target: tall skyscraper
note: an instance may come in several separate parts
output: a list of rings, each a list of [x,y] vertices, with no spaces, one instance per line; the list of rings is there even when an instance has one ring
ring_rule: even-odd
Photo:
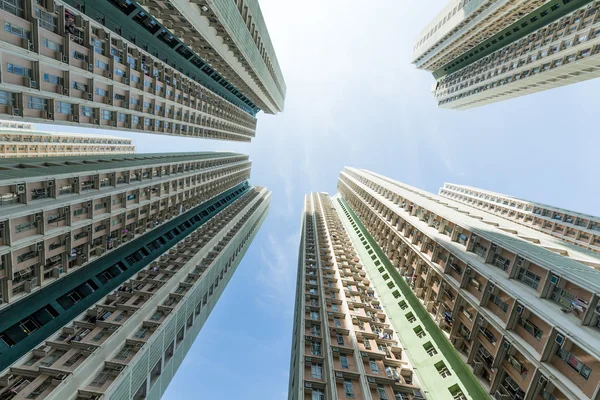
[[[564,242],[559,239],[499,216],[445,197],[438,196],[365,170],[345,168],[339,177],[338,188],[345,209],[385,267],[381,269],[381,278],[389,279],[389,290],[406,297],[406,304],[416,303],[426,310],[436,324],[436,328],[453,347],[443,348],[441,342],[433,344],[434,349],[452,359],[456,355],[466,364],[482,385],[495,399],[584,399],[597,400],[600,395],[600,271],[591,267],[600,262],[600,255]],[[412,323],[413,314],[399,317],[401,323]],[[404,307],[403,301],[386,309],[389,313]],[[414,348],[420,350],[420,346],[405,346],[409,361]],[[446,386],[446,378],[436,377],[439,386]],[[430,318],[413,313],[416,318],[424,321]],[[428,331],[421,341],[425,342],[432,331]],[[428,379],[419,377],[424,387]],[[420,336],[420,330],[415,329],[413,335]],[[393,316],[392,324],[400,322]]]
[[[415,46],[412,59],[417,68],[431,71],[436,81],[431,89],[440,108],[466,109],[590,79],[600,75],[600,70],[597,66],[600,50],[600,21],[597,16],[600,2],[591,0],[452,0],[421,33]]]
[[[532,228],[559,238],[565,241],[585,248],[592,251],[600,253],[600,218],[590,215],[517,198],[468,186],[445,183],[439,191],[440,196],[456,201]]]
[[[249,185],[250,163],[247,156],[230,153],[169,153],[126,156],[74,157],[18,160],[30,174],[13,176],[9,168],[2,168],[6,176],[0,185],[4,195],[11,193],[16,200],[5,204],[0,238],[2,242],[0,270],[3,303],[0,308],[0,399],[5,400],[23,398],[48,399],[97,399],[160,398],[230,278],[267,213],[270,195],[267,189]]]
[[[486,393],[458,356],[406,284],[390,264],[341,195],[331,197],[324,193],[313,193],[305,198],[300,245],[292,347],[289,400],[382,399],[386,400],[449,399],[481,399],[487,397]]]
[[[73,124],[172,135],[241,141],[250,141],[255,134],[257,112],[261,110],[273,114],[283,110],[286,86],[257,0],[217,1],[170,0],[166,1],[142,0],[0,0],[0,15],[6,28],[0,33],[2,63],[1,67],[0,115],[4,118],[62,124]]]
[[[0,122],[0,158],[50,157],[76,155],[131,154],[135,154],[135,147],[131,139],[116,137],[115,136],[58,132],[43,132],[34,130],[33,124],[14,122]]]

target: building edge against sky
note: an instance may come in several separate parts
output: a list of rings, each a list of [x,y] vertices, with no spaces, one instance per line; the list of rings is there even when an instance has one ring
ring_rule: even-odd
[[[261,110],[273,114],[283,109],[286,86],[257,0],[191,2],[187,0],[156,1],[90,0],[26,1],[15,3],[0,3],[0,15],[5,21],[5,29],[0,34],[3,45],[2,80],[3,89],[0,93],[0,113],[4,118],[71,125],[93,126],[108,129],[130,130],[150,133],[242,141],[250,141],[255,134],[257,112]]]
[[[300,245],[290,372],[289,399],[314,400],[354,398],[359,399],[394,399],[409,400],[422,398],[443,399],[480,399],[487,396],[484,390],[452,348],[406,284],[392,266],[340,195],[330,196],[325,193],[313,193],[305,197]]]
[[[453,352],[462,359],[487,391],[498,399],[600,399],[599,379],[600,375],[600,309],[599,304],[600,272],[582,263],[562,249],[573,247],[559,239],[494,215],[363,170],[345,167],[340,176],[338,189],[349,214],[358,216],[357,225],[368,232],[364,237],[395,267],[388,271],[380,271],[393,278],[396,273],[403,278],[399,281],[390,280],[388,288],[401,296],[405,294],[402,289],[409,287],[437,324],[436,328],[454,348]],[[414,324],[420,324],[419,316],[409,313],[400,318]],[[581,250],[588,258],[599,260],[600,255]],[[402,301],[393,307],[403,309]],[[421,336],[416,328],[412,335]],[[406,351],[411,357],[411,347]]]
[[[449,183],[444,183],[444,186],[439,189],[439,195],[497,215],[502,217],[562,239],[567,242],[571,243],[595,252],[600,253],[600,217],[547,205],[477,188]]]
[[[12,121],[0,121],[0,158],[47,157],[56,157],[74,155],[91,155],[126,154],[134,154],[136,148],[131,139],[101,134],[88,134],[57,132],[45,132],[34,130],[33,124],[23,123]]]
[[[597,12],[600,2],[590,0],[541,0],[531,1],[451,0],[447,5],[420,34],[414,47],[412,62],[420,69],[431,71],[437,81],[431,89],[440,108],[465,109],[516,97],[597,77],[600,73],[597,66],[600,52],[600,20]]]
[[[70,211],[59,227],[45,223],[51,211],[42,211],[37,227],[44,236],[41,246],[32,243],[31,257],[18,257],[14,247],[26,242],[15,236],[13,217],[3,223],[3,238],[9,238],[9,252],[2,256],[3,275],[22,276],[19,264],[30,262],[40,263],[40,253],[44,259],[58,252],[60,265],[50,268],[48,277],[44,265],[32,269],[37,279],[20,279],[17,285],[29,284],[18,296],[0,309],[0,339],[3,371],[0,377],[0,396],[22,396],[41,399],[88,398],[134,398],[142,395],[157,399],[161,396],[266,216],[271,194],[266,189],[249,185],[248,181],[250,164],[245,156],[227,153],[130,155],[128,180],[65,196]],[[117,214],[121,207],[124,215],[107,220],[110,231],[118,232],[111,245],[103,238],[98,252],[90,245],[73,257],[60,253],[82,241],[105,237],[104,230],[94,229],[103,223],[103,217]],[[26,204],[9,204],[17,220],[21,215],[37,215],[36,207],[56,209],[57,201],[53,198],[31,200],[27,194]],[[85,174],[81,167],[75,166],[78,157],[55,158],[55,164],[66,162],[64,170],[77,175]],[[108,201],[104,203],[88,199],[91,194],[104,201],[101,192],[114,194],[115,199],[126,193],[121,202]],[[111,214],[103,214],[97,203],[111,208]],[[135,157],[144,161],[148,168],[138,169]],[[36,184],[27,183],[25,194]],[[123,165],[113,160],[115,168],[122,169]],[[33,183],[45,177],[29,177]],[[135,222],[130,223],[129,214],[135,214]],[[87,214],[76,211],[87,207]],[[151,198],[142,200],[140,192]],[[138,189],[147,184],[148,191]],[[5,278],[2,288],[7,290]]]

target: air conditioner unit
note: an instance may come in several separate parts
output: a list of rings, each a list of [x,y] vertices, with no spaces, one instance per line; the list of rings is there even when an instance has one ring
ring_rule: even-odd
[[[524,258],[519,256],[517,258],[517,266],[519,267],[523,266],[524,262]]]
[[[598,304],[595,308],[595,313],[600,314],[600,304]]]
[[[91,232],[92,230],[92,226],[87,226],[87,232]]]
[[[125,78],[125,84],[130,84],[130,79],[129,78]]]
[[[4,222],[0,222],[0,231],[4,230],[5,224]]]
[[[43,245],[42,243],[38,243],[36,247],[36,250],[39,252],[43,250]]]
[[[69,213],[69,207],[67,206],[65,206],[63,210],[65,213]]]
[[[93,99],[93,94],[91,93],[87,93],[87,97],[88,101],[92,101]]]
[[[63,88],[63,90],[62,91],[65,96],[69,96],[69,89],[67,88]]]
[[[496,244],[492,244],[491,246],[491,250],[492,252],[496,252],[497,248],[497,245]]]
[[[75,122],[79,122],[79,115],[72,115],[72,121]]]
[[[309,336],[305,336],[305,341],[312,341],[312,338]]]
[[[108,98],[107,100],[106,98],[106,104],[111,105],[112,105],[112,99]]]
[[[561,335],[562,334],[557,334],[555,341],[558,345],[562,346],[563,345],[565,340],[565,336]]]
[[[24,188],[26,187],[25,184],[20,184],[16,186],[16,194],[24,194],[26,189]]]
[[[558,276],[554,275],[552,275],[550,280],[551,284],[556,285],[557,285],[560,279]]]
[[[73,184],[77,184],[78,183],[78,179],[79,178],[76,177],[72,178],[72,182]]]
[[[122,371],[124,368],[124,366],[115,366],[114,369],[116,371]]]
[[[503,346],[504,350],[508,351],[511,347],[511,345],[508,341],[504,341]]]
[[[88,66],[88,70],[91,72],[95,71],[94,70],[94,65],[90,63]]]
[[[17,116],[21,115],[21,111],[20,109],[16,107],[12,107],[11,114]]]
[[[473,270],[469,267],[467,267],[466,270],[466,274],[469,275],[472,271]]]
[[[53,114],[52,113],[48,113],[47,115],[47,119],[53,119]]]
[[[520,304],[516,306],[516,313],[519,314],[519,315],[523,313],[524,307]]]
[[[99,120],[97,119],[93,119],[93,124],[99,124]]]
[[[107,75],[107,77],[112,79],[113,76],[111,72],[108,72]]]
[[[542,375],[540,375],[538,383],[542,388],[545,387],[548,382],[548,379]]]
[[[27,42],[27,49],[30,51],[35,51],[34,42],[33,42],[29,40]]]
[[[495,285],[494,284],[490,284],[488,288],[488,291],[491,293],[493,293],[495,289]]]
[[[41,221],[42,217],[41,214],[35,214],[35,221]]]
[[[62,57],[62,62],[65,63],[69,63],[69,60],[68,55],[63,54]]]

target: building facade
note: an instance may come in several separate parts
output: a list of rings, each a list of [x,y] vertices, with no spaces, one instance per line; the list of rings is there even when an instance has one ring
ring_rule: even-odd
[[[487,396],[477,381],[458,357],[454,357],[437,344],[442,340],[447,341],[437,330],[432,320],[424,320],[426,312],[406,286],[401,290],[395,286],[385,266],[385,257],[376,252],[357,219],[340,194],[332,197],[324,193],[313,193],[305,197],[299,256],[289,391],[289,400],[378,399],[384,400],[443,399],[480,399]]]
[[[0,375],[0,396],[3,400],[16,399],[160,399],[235,270],[266,216],[271,194],[264,188],[252,187],[245,181],[220,192],[166,224],[116,250],[113,256],[103,257],[104,263],[95,262],[86,269],[87,275],[79,277],[75,287],[66,281],[67,289],[57,288],[35,303],[32,314],[17,322],[16,327],[36,327],[41,333],[39,343],[10,358],[19,357]],[[20,329],[13,326],[1,333],[4,340],[8,330],[12,335]],[[16,320],[12,314],[3,312],[3,326],[6,318]]]
[[[514,197],[467,186],[449,183],[445,183],[439,191],[439,195],[470,206],[549,234],[571,243],[595,252],[600,253],[600,218],[594,216],[530,201],[514,198]]]
[[[257,112],[261,110],[273,114],[284,109],[285,85],[257,0],[213,1],[172,0],[168,1],[92,0],[10,0],[0,2],[0,18],[5,28],[0,34],[2,64],[0,70],[0,116],[9,119],[86,126],[160,134],[242,141],[250,141],[255,134]]]
[[[452,0],[421,33],[415,46],[412,59],[417,68],[432,72],[436,81],[431,90],[440,108],[466,109],[541,91],[597,77],[600,73],[596,65],[600,55],[600,21],[598,17],[600,2],[589,0],[519,0],[515,1],[471,0]]]
[[[31,124],[8,122],[0,122],[0,158],[35,157],[50,157],[76,155],[135,154],[135,147],[131,139],[105,135],[83,134],[59,132],[43,132],[34,130]]]
[[[345,168],[340,175],[338,189],[349,210],[356,215],[372,241],[390,264],[393,273],[399,275],[427,310],[441,331],[487,392],[496,399],[594,399],[600,399],[600,272],[583,262],[582,257],[598,262],[599,256],[546,234],[448,198],[439,196],[364,170]]]

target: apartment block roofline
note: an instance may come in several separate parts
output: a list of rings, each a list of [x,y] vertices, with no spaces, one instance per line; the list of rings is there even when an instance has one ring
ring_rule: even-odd
[[[398,186],[398,182],[392,183],[389,179],[370,171],[353,168],[348,169],[364,172],[384,181],[387,185],[392,185],[403,191],[403,196],[416,204],[421,204],[425,203],[425,207],[434,212],[438,212],[451,222],[460,226],[464,226],[479,236],[488,239],[504,248],[517,254],[522,254],[528,259],[541,265],[548,265],[556,275],[562,276],[579,285],[600,294],[600,271],[536,245],[532,244],[527,241],[497,234],[491,232],[488,225],[483,222],[473,218],[466,218],[465,214],[445,206],[442,208],[441,204],[449,201],[432,194],[428,197],[423,196],[419,191],[408,185]],[[561,241],[558,245],[565,246]]]
[[[444,182],[444,186],[440,187],[438,193],[447,187],[447,185],[450,185],[474,191],[485,193],[491,196],[500,197],[517,200],[517,201],[542,208],[546,208],[555,211],[559,211],[563,213],[567,213],[595,220],[600,222],[600,216],[596,216],[560,207],[554,206],[539,202],[525,199],[509,195],[491,191],[467,185],[457,184],[450,182]]]

